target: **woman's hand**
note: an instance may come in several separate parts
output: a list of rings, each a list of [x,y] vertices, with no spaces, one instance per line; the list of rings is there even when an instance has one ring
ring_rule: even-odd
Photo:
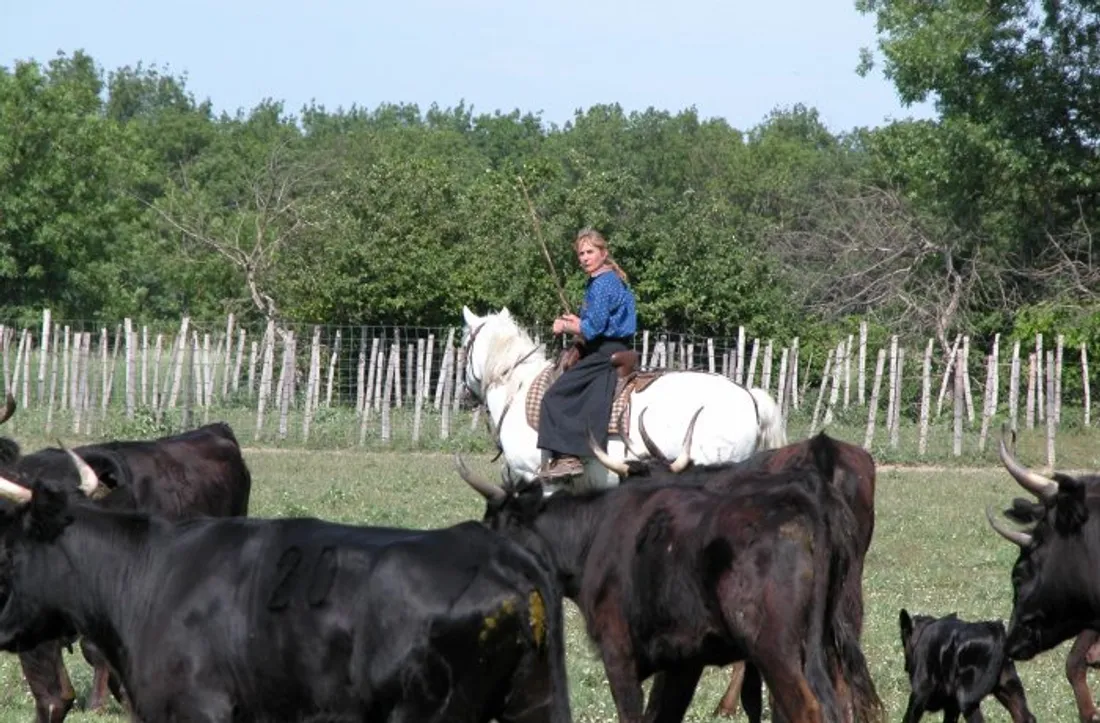
[[[580,335],[580,319],[575,315],[571,314],[567,314],[558,317],[553,324],[553,332],[555,335],[563,333],[568,333],[576,335]]]

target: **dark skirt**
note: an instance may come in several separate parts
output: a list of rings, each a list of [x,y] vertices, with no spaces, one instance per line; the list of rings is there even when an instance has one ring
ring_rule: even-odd
[[[559,455],[590,456],[588,437],[589,427],[598,443],[605,448],[617,373],[610,363],[610,354],[631,348],[624,341],[617,339],[602,339],[588,345],[582,358],[554,382],[546,392],[541,406],[538,435],[538,447]]]

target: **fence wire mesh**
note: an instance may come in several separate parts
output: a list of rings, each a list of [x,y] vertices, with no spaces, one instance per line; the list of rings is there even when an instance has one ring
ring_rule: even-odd
[[[242,326],[230,317],[216,324],[182,320],[135,324],[128,319],[110,326],[84,320],[52,319],[47,311],[35,326],[0,324],[4,387],[14,396],[19,411],[6,426],[21,433],[43,436],[138,438],[170,433],[215,420],[229,422],[242,443],[273,444],[292,442],[328,447],[438,448],[444,439],[451,446],[484,449],[489,440],[484,421],[463,402],[462,327],[355,326],[305,324]],[[734,338],[711,338],[661,330],[641,330],[633,340],[644,367],[700,370],[721,374],[746,385],[764,388],[781,403],[790,436],[795,439],[833,424],[865,428],[864,444],[898,446],[899,429],[907,425],[919,430],[918,452],[923,455],[930,444],[949,444],[957,456],[962,435],[975,435],[981,451],[1003,420],[1024,430],[1047,425],[1052,441],[1059,428],[1091,426],[1090,375],[1085,347],[1066,349],[1061,336],[1002,346],[998,337],[985,349],[958,335],[946,351],[929,339],[924,348],[904,346],[894,337],[884,345],[869,347],[864,333],[845,336],[824,354],[802,354],[798,339],[759,339],[743,331]],[[527,330],[551,359],[564,344],[544,327]]]

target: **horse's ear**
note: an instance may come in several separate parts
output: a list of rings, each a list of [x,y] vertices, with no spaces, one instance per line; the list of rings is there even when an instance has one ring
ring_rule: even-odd
[[[463,307],[463,314],[465,323],[472,328],[480,321],[479,317],[470,310],[465,304]]]
[[[506,307],[502,307],[501,311],[499,313],[500,316],[505,319],[511,319],[510,311]]]

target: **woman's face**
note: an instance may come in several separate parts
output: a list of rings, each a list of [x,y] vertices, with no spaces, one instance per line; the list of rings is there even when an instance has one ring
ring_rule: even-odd
[[[578,260],[583,270],[590,275],[597,271],[603,266],[608,254],[606,250],[597,248],[589,241],[583,241],[580,245],[577,251]]]

